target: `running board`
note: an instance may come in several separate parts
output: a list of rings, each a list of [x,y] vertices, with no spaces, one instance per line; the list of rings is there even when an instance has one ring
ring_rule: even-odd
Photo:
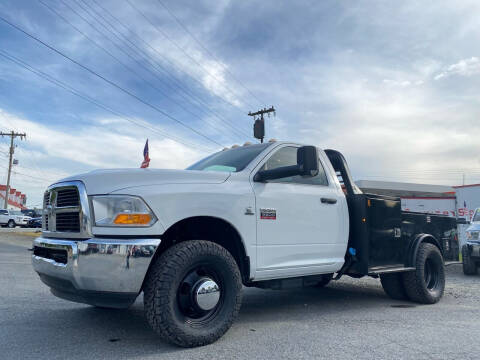
[[[462,264],[462,261],[447,261],[443,264],[446,266],[448,266],[458,264]]]
[[[385,267],[371,268],[368,274],[369,276],[383,274],[391,273],[404,272],[413,271],[417,268],[413,267],[408,267],[401,266],[397,267]]]

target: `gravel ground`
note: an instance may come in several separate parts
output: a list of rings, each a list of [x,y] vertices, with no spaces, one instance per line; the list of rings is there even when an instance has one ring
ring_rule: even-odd
[[[31,235],[1,232],[0,237],[0,359],[125,359],[265,359],[477,359],[480,352],[480,313],[480,276],[465,277],[459,265],[448,266],[446,292],[441,302],[435,305],[421,305],[391,300],[383,292],[378,280],[343,278],[324,289],[303,289],[280,291],[245,289],[243,305],[238,320],[224,337],[214,344],[196,349],[180,349],[164,342],[151,331],[143,315],[142,295],[129,310],[106,310],[69,302],[54,297],[40,281],[30,265]]]

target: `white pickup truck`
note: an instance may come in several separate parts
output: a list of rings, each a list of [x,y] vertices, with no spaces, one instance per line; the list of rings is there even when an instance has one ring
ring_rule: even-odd
[[[0,209],[0,226],[4,226],[6,227],[13,228],[17,226],[25,227],[32,218],[29,216],[24,215],[21,211],[17,210],[5,209]]]
[[[379,277],[386,293],[393,298],[433,304],[442,297],[445,285],[444,260],[457,260],[459,252],[455,220],[441,216],[401,212],[400,199],[363,194],[353,183],[344,158],[339,152],[287,142],[274,142],[238,147],[218,152],[183,170],[124,169],[95,171],[65,179],[50,186],[45,193],[42,236],[34,240],[32,260],[34,269],[57,297],[101,307],[125,308],[131,305],[142,291],[146,316],[151,326],[166,340],[184,347],[204,345],[217,340],[229,329],[240,309],[242,285],[276,289],[298,286],[325,286],[334,276],[337,280],[341,275]]]

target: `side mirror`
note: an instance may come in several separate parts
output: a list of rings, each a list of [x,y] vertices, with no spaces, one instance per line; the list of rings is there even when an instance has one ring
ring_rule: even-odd
[[[297,151],[297,164],[300,168],[300,175],[305,176],[314,176],[318,175],[319,169],[318,157],[317,148],[314,146],[302,146]]]
[[[318,155],[316,147],[312,146],[304,146],[297,149],[297,165],[286,166],[268,170],[259,171],[254,177],[254,181],[260,182],[270,180],[299,175],[304,176],[316,176],[319,170],[318,165]]]

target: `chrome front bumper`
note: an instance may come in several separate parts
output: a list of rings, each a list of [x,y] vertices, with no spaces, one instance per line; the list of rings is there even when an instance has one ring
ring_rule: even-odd
[[[467,248],[467,253],[470,257],[479,258],[480,258],[480,241],[478,240],[466,240],[468,241],[464,244]]]
[[[42,281],[50,287],[53,294],[64,299],[100,306],[111,307],[127,307],[134,302],[139,293],[151,261],[160,243],[160,239],[127,239],[93,238],[81,241],[39,237],[33,241],[34,252],[32,259],[33,268],[39,274]]]

